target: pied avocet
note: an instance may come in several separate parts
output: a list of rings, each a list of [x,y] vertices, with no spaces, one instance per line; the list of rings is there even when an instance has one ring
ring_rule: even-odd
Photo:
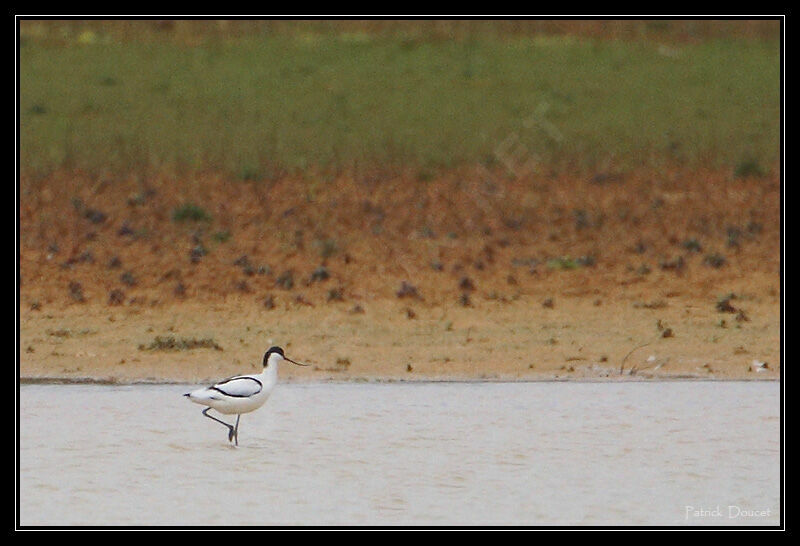
[[[282,347],[273,346],[265,354],[263,360],[263,370],[261,374],[245,375],[234,376],[223,380],[209,387],[196,390],[185,394],[191,401],[207,407],[202,411],[203,415],[226,426],[229,430],[228,441],[234,441],[238,447],[238,430],[241,414],[251,412],[261,407],[267,400],[277,381],[277,372],[278,364],[284,360],[300,366],[308,366],[285,357]],[[236,414],[237,418],[235,426],[218,419],[207,413],[212,408],[222,414],[231,415]]]

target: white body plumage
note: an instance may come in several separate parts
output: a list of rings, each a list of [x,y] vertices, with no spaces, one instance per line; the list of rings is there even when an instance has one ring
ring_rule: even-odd
[[[235,376],[221,381],[209,387],[198,389],[187,394],[192,402],[210,407],[223,414],[227,415],[249,413],[261,407],[267,400],[277,381],[277,361],[284,359],[276,353],[270,356],[270,361],[261,374]]]

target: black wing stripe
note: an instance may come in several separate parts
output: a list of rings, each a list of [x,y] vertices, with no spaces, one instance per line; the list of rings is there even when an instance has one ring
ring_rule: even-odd
[[[250,377],[234,377],[225,380],[209,388],[212,390],[214,390],[226,396],[232,397],[247,398],[254,395],[260,393],[263,387],[262,383],[258,380]],[[257,384],[257,390],[254,392],[246,395],[230,393],[225,391],[221,386],[233,380],[241,381],[242,380],[248,380],[252,381]]]

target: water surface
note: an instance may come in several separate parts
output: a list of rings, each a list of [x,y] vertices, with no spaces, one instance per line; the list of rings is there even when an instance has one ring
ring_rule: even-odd
[[[228,445],[225,428],[201,416],[199,407],[181,396],[190,386],[23,385],[20,389],[19,513],[22,526],[53,525],[255,525],[775,525],[779,523],[779,383],[767,382],[547,383],[332,383],[279,385],[264,408],[242,417],[238,449]]]

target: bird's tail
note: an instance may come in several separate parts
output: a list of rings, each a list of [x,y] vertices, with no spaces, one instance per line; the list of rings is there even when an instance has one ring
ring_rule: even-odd
[[[192,402],[204,405],[207,405],[206,402],[214,399],[211,389],[202,388],[196,390],[189,393],[185,393],[184,396],[189,398]]]

